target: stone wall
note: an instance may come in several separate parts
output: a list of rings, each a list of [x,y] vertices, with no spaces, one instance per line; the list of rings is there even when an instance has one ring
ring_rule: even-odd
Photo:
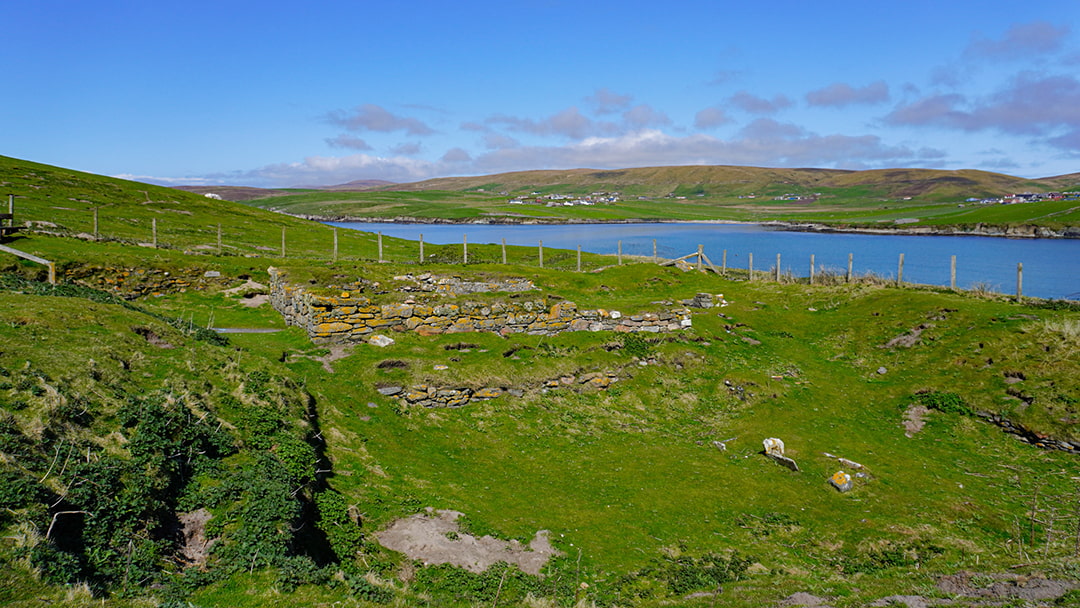
[[[423,335],[485,331],[506,335],[517,333],[552,335],[567,331],[661,332],[674,331],[691,326],[690,310],[684,308],[632,315],[601,309],[580,311],[573,302],[565,301],[550,304],[541,298],[522,299],[491,303],[460,301],[440,303],[416,303],[411,300],[392,304],[375,304],[361,294],[346,292],[331,296],[317,295],[289,283],[280,271],[270,267],[270,297],[273,307],[282,314],[287,324],[304,328],[313,341],[319,343],[362,341],[370,334],[391,331],[414,331]]]

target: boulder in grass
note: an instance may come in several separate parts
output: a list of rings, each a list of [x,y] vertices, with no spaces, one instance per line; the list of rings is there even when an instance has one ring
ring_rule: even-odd
[[[367,341],[374,346],[385,347],[394,344],[395,342],[393,339],[386,336],[376,334]]]

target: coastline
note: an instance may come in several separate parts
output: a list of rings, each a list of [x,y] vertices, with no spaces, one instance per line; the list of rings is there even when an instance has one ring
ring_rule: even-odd
[[[354,217],[350,216],[326,216],[302,214],[286,214],[313,221],[326,222],[416,224],[468,225],[562,225],[617,224],[722,224],[737,225],[741,224],[765,226],[784,231],[820,233],[849,233],[877,235],[944,236],[974,236],[1004,238],[1039,239],[1080,239],[1080,225],[1058,229],[1028,224],[1012,226],[982,224],[934,226],[915,226],[911,224],[874,227],[773,220],[762,221],[650,219],[598,220],[558,218],[538,218],[527,216],[496,216],[460,219],[400,216],[393,218]]]

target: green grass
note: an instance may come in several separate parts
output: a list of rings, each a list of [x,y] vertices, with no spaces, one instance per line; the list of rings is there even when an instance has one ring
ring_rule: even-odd
[[[248,207],[177,198],[192,214],[175,214],[185,246],[149,249],[124,236],[97,241],[32,232],[12,245],[60,262],[62,274],[115,292],[117,270],[156,270],[195,278],[190,286],[121,302],[70,284],[57,290],[24,282],[42,271],[29,263],[6,260],[0,300],[0,413],[28,441],[0,444],[0,472],[15,472],[58,492],[78,487],[68,472],[47,471],[63,449],[132,459],[133,427],[121,424],[123,402],[161,392],[234,434],[238,451],[189,481],[184,509],[195,506],[267,455],[295,464],[295,439],[315,430],[325,443],[327,484],[359,512],[367,541],[323,570],[285,559],[267,562],[254,550],[196,575],[162,563],[164,588],[134,586],[108,597],[40,580],[23,547],[39,544],[50,519],[46,504],[2,510],[0,604],[26,607],[50,601],[113,606],[153,605],[196,576],[206,577],[177,597],[197,605],[364,605],[393,594],[393,605],[491,605],[503,582],[506,605],[524,603],[524,588],[545,590],[531,605],[572,605],[577,598],[603,605],[713,605],[714,598],[682,599],[704,556],[735,556],[755,564],[714,599],[723,606],[768,606],[799,590],[830,597],[832,606],[861,606],[897,593],[941,597],[932,584],[942,574],[1019,572],[1080,580],[1071,540],[1076,532],[1076,456],[1025,444],[966,410],[999,414],[1051,437],[1080,443],[1080,313],[1073,307],[867,282],[848,285],[754,282],[645,264],[614,265],[610,256],[582,256],[588,272],[574,273],[575,252],[545,252],[546,269],[536,268],[533,248],[509,248],[505,267],[499,246],[470,246],[470,265],[455,264],[461,246],[426,246],[429,263],[417,265],[417,243],[385,238],[381,265],[374,235],[358,235],[336,264],[318,250],[328,228]],[[320,293],[362,281],[376,302],[395,301],[402,273],[525,277],[541,288],[534,296],[631,313],[673,306],[697,293],[723,293],[729,306],[695,311],[689,331],[641,336],[583,332],[553,336],[459,334],[428,337],[398,332],[389,348],[357,343],[336,359],[269,308],[243,305],[256,288],[225,293],[249,279],[266,283],[268,265],[281,266],[296,284]],[[465,596],[431,582],[438,572],[373,545],[372,531],[428,506],[465,512],[470,530],[526,540],[546,528],[563,554],[542,581],[446,574]],[[512,387],[524,392],[452,409],[411,408],[378,392],[380,386]],[[58,197],[79,198],[80,189],[111,188],[106,178],[53,173],[19,203],[32,218],[46,217]],[[242,232],[248,248],[224,255],[194,246],[205,236],[194,229],[220,221]],[[242,509],[253,497],[212,505],[229,547],[241,546]],[[845,495],[832,490],[826,479],[842,467],[825,452],[863,463],[870,476]],[[548,389],[546,381],[598,371],[618,374],[607,390]],[[280,232],[279,221],[310,249],[284,260],[253,245]],[[187,329],[210,326],[283,329],[275,334],[231,334],[228,347],[196,339]],[[802,471],[795,474],[759,455],[764,437],[781,437]],[[922,432],[904,436],[905,410],[915,403],[947,404],[929,412]],[[115,222],[126,213],[163,217],[135,198],[117,195]],[[920,326],[922,336],[910,346],[886,346]],[[287,530],[316,530],[306,518],[292,521]],[[19,164],[18,180],[47,169]],[[469,299],[500,300],[504,294],[483,294]],[[207,270],[222,273],[216,281],[202,281]],[[174,348],[155,346],[147,330]]]

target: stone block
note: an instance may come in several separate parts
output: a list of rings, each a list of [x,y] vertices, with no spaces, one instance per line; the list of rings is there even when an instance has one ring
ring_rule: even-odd
[[[576,319],[570,323],[569,328],[570,331],[585,331],[589,330],[590,322],[584,319]]]
[[[851,490],[853,486],[852,477],[841,470],[831,476],[829,482],[832,486],[842,493]]]
[[[325,334],[342,333],[347,332],[353,329],[353,325],[342,322],[327,322],[315,325],[314,332],[318,334]]]
[[[488,387],[479,389],[473,393],[472,398],[485,400],[500,397],[504,393],[503,389],[496,387]]]
[[[381,307],[381,315],[385,318],[391,319],[395,318],[400,319],[406,319],[413,316],[414,310],[412,306],[403,304],[392,304],[390,305],[385,305]]]

